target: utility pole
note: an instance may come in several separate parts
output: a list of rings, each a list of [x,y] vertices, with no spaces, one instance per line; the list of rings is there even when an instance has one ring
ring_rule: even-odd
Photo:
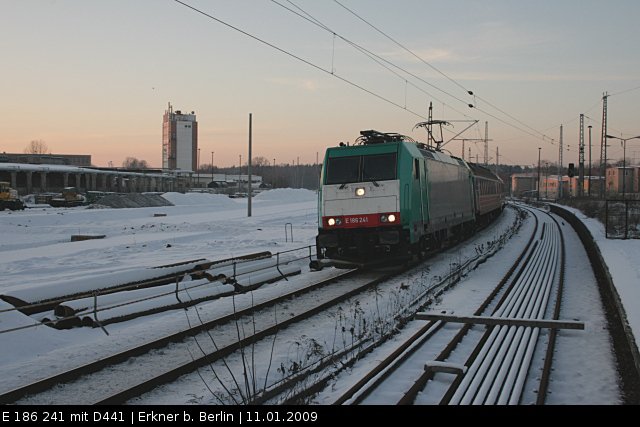
[[[560,128],[559,151],[559,155],[558,178],[558,198],[562,200],[563,194],[562,178],[563,176],[563,125],[561,125]]]
[[[200,159],[200,148],[198,148],[197,151],[197,163],[196,167],[197,171],[197,187],[200,187],[200,179],[199,181],[200,169],[199,165]]]
[[[545,161],[545,199],[548,199],[548,185],[549,181],[548,177],[549,173],[549,165],[548,161]]]
[[[213,165],[214,151],[212,151],[211,154],[212,158],[211,156],[211,178],[213,184],[214,178],[214,169]]]
[[[485,124],[485,129],[484,148],[484,165],[487,166],[488,164],[489,154],[488,141],[489,143],[488,134],[488,121],[486,121]]]
[[[589,189],[587,193],[590,198],[591,196],[591,128],[594,127],[590,125],[588,126],[589,130]]]
[[[491,139],[487,139],[483,138],[482,139],[474,138],[455,138],[452,140],[458,140],[462,141],[462,159],[465,160],[465,143],[466,141],[475,142],[488,142],[492,141]],[[471,147],[468,147],[468,161],[470,162],[473,160],[471,154]],[[488,159],[487,155],[484,159]],[[485,165],[487,164],[486,162]]]
[[[578,180],[578,184],[577,188],[578,190],[578,197],[582,197],[584,193],[584,188],[583,190],[584,182],[584,114],[580,114],[579,144],[579,161]]]
[[[539,202],[540,198],[540,165],[541,151],[541,147],[538,147],[539,152],[538,159],[537,181],[537,199]]]
[[[601,198],[605,198],[606,180],[606,175],[607,153],[606,147],[607,147],[607,100],[609,96],[606,91],[603,95],[603,109],[602,122],[601,145],[600,168],[600,194]]]
[[[251,170],[252,148],[252,113],[249,113],[249,131],[248,162],[248,215],[246,216],[251,217],[252,215],[252,179]]]
[[[496,161],[495,166],[496,164],[495,173],[497,177],[498,175],[499,157],[499,148],[500,147],[496,146]]]

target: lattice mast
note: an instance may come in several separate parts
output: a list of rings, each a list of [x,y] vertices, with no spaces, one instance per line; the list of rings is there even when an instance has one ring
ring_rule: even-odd
[[[563,125],[560,126],[559,149],[559,155],[558,178],[558,197],[561,198],[563,197],[563,188],[562,184],[563,170]]]
[[[489,157],[489,146],[488,141],[489,143],[488,134],[488,122],[485,122],[485,128],[484,149],[484,165],[488,167]]]
[[[601,145],[600,168],[600,195],[603,199],[605,195],[606,164],[607,162],[606,136],[607,132],[607,100],[609,96],[606,91],[603,95],[603,109],[602,122]]]
[[[584,114],[580,114],[580,119],[579,142],[579,167],[578,180],[579,180],[577,188],[578,188],[578,196],[582,197],[584,193],[584,144]]]

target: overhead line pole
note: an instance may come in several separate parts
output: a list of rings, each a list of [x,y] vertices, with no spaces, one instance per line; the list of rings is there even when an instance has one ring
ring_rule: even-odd
[[[251,170],[252,160],[251,162],[252,156],[252,113],[249,113],[249,131],[248,160],[248,217],[252,217],[252,179]]]
[[[484,165],[488,167],[489,155],[489,150],[488,145],[489,147],[488,141],[489,143],[488,134],[488,121],[486,121],[485,124],[485,129],[484,150]]]
[[[559,155],[558,178],[558,197],[560,200],[563,196],[562,178],[563,176],[563,125],[560,126],[559,150]]]
[[[606,193],[606,176],[607,154],[607,137],[606,139],[607,131],[607,100],[609,96],[606,91],[603,95],[603,111],[602,120],[601,143],[600,170],[600,194],[601,198],[604,198]]]
[[[579,142],[579,161],[578,186],[578,196],[581,197],[584,195],[584,145],[584,114],[580,114],[580,119]]]

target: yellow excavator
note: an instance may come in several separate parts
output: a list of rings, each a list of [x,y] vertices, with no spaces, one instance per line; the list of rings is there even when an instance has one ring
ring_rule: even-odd
[[[65,187],[62,191],[60,195],[52,198],[49,202],[50,206],[55,207],[71,207],[80,206],[86,204],[86,198],[78,192],[77,187]]]
[[[0,182],[0,211],[5,209],[16,210],[21,210],[25,209],[23,202],[19,199],[17,190],[11,188],[9,182]]]

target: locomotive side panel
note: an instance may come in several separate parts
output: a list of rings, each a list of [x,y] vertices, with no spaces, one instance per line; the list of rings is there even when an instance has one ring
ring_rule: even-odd
[[[426,158],[427,178],[429,189],[429,209],[430,219],[428,231],[432,232],[453,227],[474,219],[474,213],[471,182],[469,170],[453,159],[442,156],[437,158]]]

